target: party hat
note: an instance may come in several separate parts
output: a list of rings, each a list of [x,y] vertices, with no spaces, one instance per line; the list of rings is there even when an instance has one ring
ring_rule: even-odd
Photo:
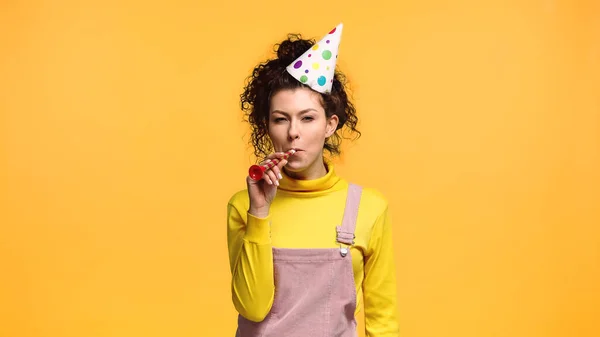
[[[334,28],[325,36],[303,54],[287,66],[286,70],[295,78],[302,83],[321,93],[330,93],[332,86],[339,47],[341,39],[343,24],[341,23]]]

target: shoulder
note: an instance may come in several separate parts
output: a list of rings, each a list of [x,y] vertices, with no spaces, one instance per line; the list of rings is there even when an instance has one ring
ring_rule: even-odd
[[[237,209],[240,213],[248,209],[249,205],[249,199],[248,192],[245,188],[236,192],[231,195],[228,201],[228,208],[233,208]]]
[[[379,190],[375,188],[366,186],[365,187],[361,186],[362,190],[360,202],[360,210],[363,210],[375,216],[378,216],[387,211],[388,205],[388,200],[386,196]]]
[[[367,186],[363,186],[361,196],[357,217],[356,236],[365,247],[371,247],[373,236],[378,237],[382,227],[381,226],[387,222],[388,216],[388,199],[379,189]]]

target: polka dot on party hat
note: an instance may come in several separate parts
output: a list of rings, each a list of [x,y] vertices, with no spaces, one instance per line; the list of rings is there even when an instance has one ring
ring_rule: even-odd
[[[323,37],[289,65],[286,69],[288,73],[302,83],[305,84],[314,90],[321,93],[329,93],[331,91],[342,33],[343,24],[341,23],[332,29]]]

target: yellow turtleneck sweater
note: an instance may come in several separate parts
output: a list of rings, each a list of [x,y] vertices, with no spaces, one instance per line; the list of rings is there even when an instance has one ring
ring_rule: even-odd
[[[326,162],[328,169],[326,176],[313,180],[294,180],[282,172],[283,178],[270,208],[270,214],[265,218],[258,218],[248,213],[249,201],[247,190],[239,191],[232,196],[228,204],[227,232],[230,264],[232,275],[232,297],[235,308],[243,316],[252,321],[262,321],[269,312],[274,299],[275,289],[273,271],[272,247],[287,248],[339,248],[335,235],[335,226],[341,224],[347,194],[348,182],[336,175],[332,163]],[[357,298],[357,314],[360,309],[360,304],[364,302],[365,331],[367,337],[395,337],[399,336],[395,268],[393,254],[391,226],[386,199],[375,189],[363,188],[355,233],[355,244],[351,249]]]

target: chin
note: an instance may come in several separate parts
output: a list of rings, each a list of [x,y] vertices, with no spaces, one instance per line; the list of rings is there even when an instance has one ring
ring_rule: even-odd
[[[308,169],[314,162],[315,161],[310,161],[308,157],[302,156],[300,158],[300,156],[293,159],[289,160],[285,167],[288,171],[296,173],[304,171]]]
[[[303,161],[294,161],[292,162],[288,162],[285,167],[286,170],[292,172],[296,172],[294,173],[300,172],[306,169],[307,167]]]
[[[288,161],[288,162],[285,167],[288,170],[292,172],[296,172],[301,171],[307,168],[306,162],[305,158],[301,158],[297,157],[293,159],[291,157]]]

